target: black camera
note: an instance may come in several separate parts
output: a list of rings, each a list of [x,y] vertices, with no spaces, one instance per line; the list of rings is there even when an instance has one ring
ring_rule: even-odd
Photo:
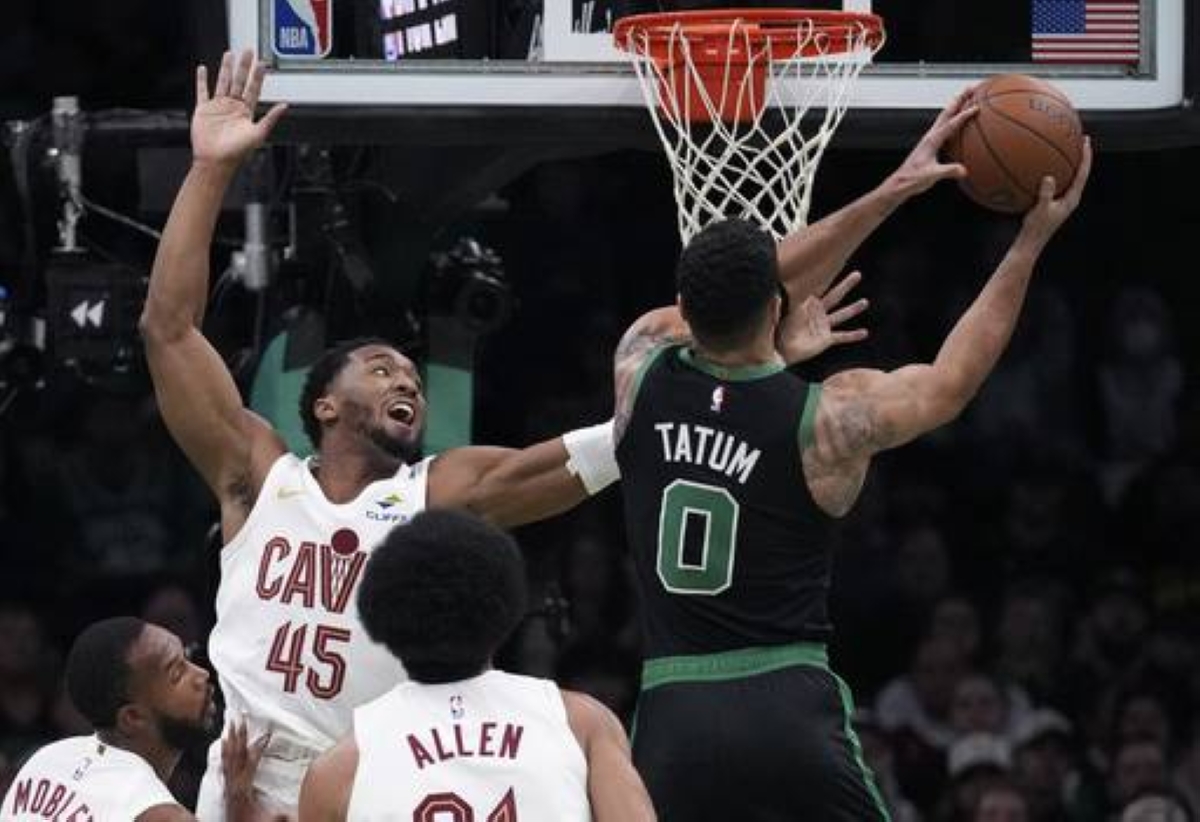
[[[431,260],[432,269],[430,313],[452,316],[470,332],[480,335],[496,330],[507,322],[513,310],[513,296],[504,274],[503,265],[497,253],[471,238],[463,237],[447,252],[434,254]]]

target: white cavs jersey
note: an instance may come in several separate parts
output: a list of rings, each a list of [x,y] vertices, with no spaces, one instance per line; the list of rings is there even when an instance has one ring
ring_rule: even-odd
[[[442,685],[406,682],[379,699],[354,711],[354,735],[359,755],[347,816],[349,822],[435,822],[472,819],[487,822],[590,822],[591,814],[587,791],[587,762],[569,724],[561,693],[553,682],[493,670],[471,679]]]
[[[382,646],[371,642],[359,620],[355,595],[368,557],[391,528],[412,518],[425,507],[429,459],[401,469],[392,477],[371,483],[352,501],[338,505],[327,500],[306,461],[288,453],[276,460],[242,529],[221,551],[221,578],[215,605],[217,621],[209,640],[209,651],[226,703],[226,719],[248,718],[250,740],[269,730],[273,734],[254,783],[269,804],[283,810],[295,808],[303,775],[311,760],[351,731],[353,708],[376,698],[406,678],[401,664]],[[219,741],[210,748],[208,768],[201,791],[198,817],[204,822],[223,818]]]
[[[134,753],[105,744],[94,735],[67,738],[48,745],[35,752],[16,775],[0,808],[0,819],[10,822],[54,820],[58,822],[130,822],[152,807],[179,804],[147,761]]]

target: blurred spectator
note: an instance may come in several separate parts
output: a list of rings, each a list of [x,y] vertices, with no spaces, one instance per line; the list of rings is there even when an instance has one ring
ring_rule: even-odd
[[[1195,816],[1200,810],[1200,733],[1200,713],[1196,713],[1194,704],[1190,724],[1190,731],[1187,735],[1187,740],[1178,758],[1172,777],[1174,785],[1184,799]]]
[[[552,621],[541,614],[525,619],[509,639],[499,656],[499,667],[531,676],[546,678],[554,678],[559,653],[556,627],[552,625]]]
[[[1024,466],[1015,472],[1003,491],[1004,500],[998,532],[999,542],[991,547],[1007,580],[1015,580],[1033,577],[1052,579],[1072,589],[1082,585],[1094,564],[1098,546],[1103,546],[1105,519],[1102,499],[1091,475],[1039,462]]]
[[[1191,822],[1195,817],[1181,800],[1167,793],[1152,792],[1128,803],[1121,812],[1118,822]]]
[[[880,691],[875,704],[876,715],[882,728],[892,736],[896,758],[897,776],[907,795],[923,809],[931,807],[942,789],[945,752],[955,736],[949,720],[954,688],[968,668],[959,645],[945,638],[927,638],[919,644],[910,661],[908,673],[893,679]]]
[[[928,632],[929,636],[935,638],[944,638],[958,646],[965,660],[973,665],[978,663],[982,644],[982,633],[980,616],[977,606],[965,596],[950,594],[937,602],[931,615]]]
[[[895,561],[895,575],[896,595],[903,606],[911,607],[915,613],[913,619],[923,627],[935,602],[949,590],[952,577],[951,561],[944,533],[935,525],[926,523],[914,525],[900,534]]]
[[[1081,822],[1102,817],[1105,800],[1103,786],[1083,768],[1078,759],[1073,727],[1069,720],[1057,711],[1042,708],[1031,712],[1015,724],[1011,739],[1015,780],[1026,798],[1031,822]]]
[[[74,397],[73,437],[64,443],[29,443],[25,462],[42,505],[53,508],[60,541],[69,555],[71,575],[62,581],[66,587],[86,590],[90,616],[96,613],[111,613],[133,598],[140,599],[154,578],[169,571],[187,571],[186,564],[199,553],[206,506],[199,504],[194,482],[184,472],[164,436],[151,396],[91,390]]]
[[[890,548],[879,568],[882,573],[881,585],[869,611],[869,622],[859,631],[887,662],[889,679],[899,668],[908,664],[917,645],[926,635],[935,606],[950,591],[953,577],[949,550],[943,529],[910,510],[893,515],[905,521],[894,532],[889,543]],[[863,572],[856,566],[849,574],[856,576]],[[879,632],[879,625],[888,625],[887,632]],[[917,497],[910,489],[908,496],[910,502]],[[890,504],[897,505],[894,497]]]
[[[945,750],[956,737],[951,722],[951,710],[955,689],[966,672],[967,665],[960,645],[944,638],[928,638],[921,642],[913,656],[908,673],[893,680],[885,686],[878,696],[876,708],[881,725],[891,731],[905,728],[911,730],[927,745],[938,750]]]
[[[992,734],[968,734],[953,743],[948,752],[947,767],[949,786],[941,801],[937,816],[938,822],[971,822],[975,817],[975,812],[985,792],[1005,779],[1010,770],[1010,752],[1007,744],[1002,738]]]
[[[973,822],[1030,822],[1034,818],[1030,816],[1025,797],[1012,783],[1001,781],[989,786],[982,791],[972,817]]]
[[[640,657],[609,642],[598,640],[587,644],[577,644],[562,654],[559,660],[554,678],[562,687],[587,693],[609,707],[628,727],[631,723],[638,694],[638,684],[640,680]]]
[[[1111,349],[1096,367],[1101,412],[1104,418],[1103,483],[1110,503],[1116,502],[1135,473],[1154,458],[1170,449],[1175,441],[1178,429],[1178,406],[1184,383],[1184,366],[1178,355],[1170,314],[1162,295],[1151,287],[1127,286],[1117,293],[1112,303],[1109,327],[1113,329]]]
[[[1094,689],[1097,682],[1112,683],[1128,672],[1141,647],[1149,622],[1149,617],[1144,592],[1134,574],[1129,569],[1114,569],[1104,573],[1094,588],[1074,641],[1069,677],[1074,688],[1086,690]]]
[[[173,583],[165,583],[151,591],[142,610],[142,619],[167,629],[179,637],[185,648],[204,644],[206,640],[206,633],[194,596],[181,585]]]
[[[950,723],[956,737],[974,733],[986,733],[1003,737],[1008,731],[1009,708],[1007,699],[996,680],[984,672],[971,672],[960,678],[954,689],[950,714]]]
[[[997,652],[994,669],[1000,677],[1023,688],[1034,703],[1046,702],[1059,688],[1058,673],[1062,664],[1064,627],[1061,598],[1055,585],[1043,579],[1027,581],[1009,586],[1004,595],[996,632]]]
[[[1119,559],[1144,573],[1147,584],[1147,596],[1158,614],[1179,623],[1189,623],[1193,631],[1200,623],[1200,568],[1189,536],[1200,532],[1200,469],[1196,462],[1200,450],[1179,450],[1167,454],[1146,466],[1130,485],[1119,510],[1120,538],[1125,549]]]
[[[1144,793],[1168,790],[1169,781],[1166,752],[1160,743],[1151,739],[1136,739],[1119,743],[1115,750],[1108,782],[1109,790],[1109,806],[1114,812],[1118,812]]]
[[[0,753],[17,766],[25,755],[55,738],[53,716],[55,688],[59,659],[53,648],[48,644],[43,623],[39,615],[29,607],[15,602],[0,603]]]
[[[893,822],[921,822],[922,817],[914,804],[904,794],[895,770],[895,757],[891,736],[879,723],[873,711],[860,707],[853,714],[853,725],[861,746],[864,761],[874,775],[875,783]]]
[[[1116,703],[1114,713],[1114,740],[1116,744],[1137,740],[1150,740],[1159,745],[1169,757],[1173,749],[1172,720],[1165,696],[1148,687],[1139,687],[1122,693]]]
[[[631,569],[627,557],[606,540],[606,531],[594,526],[572,539],[564,556],[564,591],[570,610],[570,633],[567,645],[594,643],[602,640],[621,645],[628,651],[636,651],[639,637],[631,605],[634,594]]]
[[[1010,477],[1022,455],[1034,449],[1050,464],[1058,467],[1081,466],[1088,462],[1088,450],[1081,421],[1084,386],[1080,382],[1076,348],[1076,323],[1070,302],[1056,283],[1044,282],[1031,292],[1010,346],[964,416],[962,435],[973,453],[985,460],[990,470],[1002,477]]]

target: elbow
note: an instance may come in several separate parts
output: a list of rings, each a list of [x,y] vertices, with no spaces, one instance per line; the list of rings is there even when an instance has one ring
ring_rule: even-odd
[[[162,345],[181,339],[193,326],[186,316],[181,315],[177,312],[165,311],[160,307],[155,307],[149,299],[144,307],[138,322],[139,331],[146,345]]]

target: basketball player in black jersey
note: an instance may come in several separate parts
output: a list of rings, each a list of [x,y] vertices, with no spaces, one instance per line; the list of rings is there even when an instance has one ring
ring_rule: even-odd
[[[845,257],[883,217],[907,197],[964,171],[937,160],[938,147],[975,113],[961,96],[945,110],[902,165],[879,188],[777,249],[768,235],[739,220],[720,222],[702,231],[683,252],[677,266],[678,306],[648,313],[627,331],[616,353],[616,438],[629,537],[642,593],[646,659],[634,732],[634,756],[663,822],[880,820],[889,818],[850,726],[850,689],[827,667],[826,644],[832,632],[827,610],[832,522],[851,511],[874,453],[901,445],[954,419],[972,398],[1008,343],[1038,256],[1079,202],[1091,166],[1088,146],[1073,185],[1057,200],[1047,179],[1005,257],[946,339],[934,362],[890,371],[856,369],[834,374],[822,384],[806,382],[785,370],[796,329],[783,315],[779,284],[793,288],[796,260],[808,257],[810,281],[833,276],[820,266]]]

